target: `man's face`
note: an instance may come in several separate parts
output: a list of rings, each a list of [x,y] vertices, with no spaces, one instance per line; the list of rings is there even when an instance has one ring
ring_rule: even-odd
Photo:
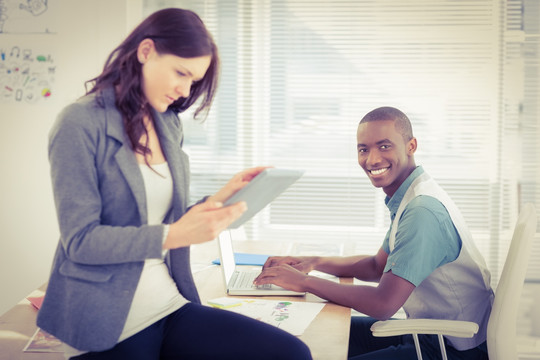
[[[397,131],[393,120],[383,120],[379,121],[366,122],[359,125],[357,135],[358,161],[375,187],[382,187],[384,192],[391,197],[403,182],[416,167],[413,156],[416,149],[416,139],[414,138],[408,141]]]

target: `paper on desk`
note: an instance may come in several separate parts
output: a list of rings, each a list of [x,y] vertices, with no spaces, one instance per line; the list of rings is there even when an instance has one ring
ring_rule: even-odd
[[[38,328],[23,350],[25,352],[40,352],[63,353],[63,345],[61,341],[55,337],[42,330]]]
[[[306,329],[326,304],[322,303],[302,302],[277,300],[255,299],[238,299],[241,303],[236,306],[227,308],[227,311],[231,311],[253,318],[280,328],[296,336],[302,335]],[[225,303],[231,299],[227,297],[210,300],[208,302],[214,304]]]
[[[26,298],[35,308],[39,310],[40,309],[44,299],[44,295],[42,296],[29,296]]]
[[[191,268],[192,274],[196,274],[197,273],[205,270],[209,268],[215,267],[217,265],[210,265],[207,263],[200,263],[191,261]]]
[[[336,243],[294,243],[290,252],[292,256],[343,256],[343,251],[344,245]]]
[[[45,294],[44,290],[37,289],[33,291],[24,299],[20,301],[22,302],[20,303],[27,304],[29,301],[31,305],[32,305],[37,309],[39,310],[42,304]]]
[[[339,283],[340,281],[338,277],[337,276],[322,272],[315,270],[313,270],[309,272],[309,275],[314,276],[319,278],[328,280],[334,282]]]

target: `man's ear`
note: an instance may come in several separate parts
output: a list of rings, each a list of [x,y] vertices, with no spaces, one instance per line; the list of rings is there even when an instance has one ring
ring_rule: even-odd
[[[143,40],[142,40],[139,45],[137,51],[137,55],[138,61],[142,64],[143,64],[148,60],[155,50],[155,45],[152,39],[147,38]]]
[[[416,152],[417,148],[417,140],[414,136],[407,144],[407,153],[408,155],[412,155]]]

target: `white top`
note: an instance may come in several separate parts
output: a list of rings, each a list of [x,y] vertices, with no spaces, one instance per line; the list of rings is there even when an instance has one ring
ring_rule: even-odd
[[[162,318],[175,311],[188,302],[179,292],[174,281],[170,275],[168,268],[164,262],[163,258],[146,260],[142,272],[123,331],[120,337],[119,342],[135,334]],[[145,164],[139,164],[143,178],[146,192],[148,221],[148,225],[161,224],[171,206],[173,193],[173,182],[167,162],[160,164],[152,165],[154,171]]]
[[[457,207],[447,194],[427,173],[423,173],[413,181],[402,200],[392,224],[389,242],[390,251],[394,249],[395,238],[401,215],[408,203],[417,196],[422,195],[432,196],[440,201],[446,208],[460,236],[462,243],[462,248],[457,259],[438,268],[415,289],[403,306],[408,318],[416,319],[425,318],[471,321],[479,325],[479,332],[471,338],[462,338],[446,336],[446,338],[453,347],[460,351],[471,349],[478,346],[486,340],[486,331],[494,295],[490,285],[490,274],[483,258],[475,245],[470,232],[462,215]]]
[[[133,335],[180,308],[188,302],[179,292],[162,257],[158,259],[146,259],[124,328],[118,342],[120,342]],[[172,204],[173,188],[173,182],[167,162],[160,164],[152,165],[153,170],[145,164],[139,164],[144,183],[146,193],[148,224],[153,225],[162,223]],[[65,355],[66,359],[85,353],[64,344]]]

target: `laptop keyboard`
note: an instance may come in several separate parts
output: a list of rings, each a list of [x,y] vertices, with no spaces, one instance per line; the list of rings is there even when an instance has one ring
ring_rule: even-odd
[[[258,289],[270,289],[272,284],[266,284],[257,286],[253,284],[254,279],[258,276],[259,272],[253,271],[238,271],[234,273],[232,280],[233,288],[240,289],[251,289],[249,288]]]

